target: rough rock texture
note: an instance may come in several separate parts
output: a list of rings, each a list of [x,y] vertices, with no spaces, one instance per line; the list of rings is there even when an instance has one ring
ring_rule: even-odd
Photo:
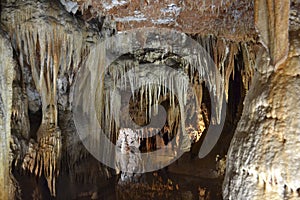
[[[275,1],[273,0],[255,0],[255,24],[259,31],[260,37],[261,37],[261,41],[268,50],[271,58],[270,65],[277,65],[286,59],[288,51],[288,34],[289,22],[290,0]]]
[[[298,178],[300,174],[299,156],[298,152],[300,147],[299,138],[299,131],[300,115],[298,107],[300,106],[299,101],[300,70],[299,43],[300,34],[299,29],[288,32],[288,30],[276,33],[272,33],[274,41],[268,44],[270,52],[261,53],[261,58],[257,65],[257,72],[253,80],[253,83],[245,99],[243,114],[236,131],[229,150],[226,175],[223,188],[224,199],[299,199],[299,193],[300,183]],[[285,54],[286,40],[286,34],[289,34],[289,48],[287,59],[280,62],[276,63],[281,56]],[[286,20],[276,26],[285,26],[287,20],[285,11],[275,17],[284,18]],[[262,30],[262,34],[269,34],[274,31],[272,29],[266,30]],[[274,69],[274,64],[278,67]],[[285,38],[280,40],[276,38]],[[272,26],[270,22],[268,24]]]
[[[135,28],[150,27],[161,27],[170,28],[191,34],[205,35],[212,34],[238,41],[251,39],[256,35],[254,23],[254,1],[242,1],[236,0],[232,1],[226,0],[203,0],[199,1],[189,0],[165,0],[163,1],[153,0],[72,0],[79,3],[80,9],[87,20],[91,20],[92,18],[110,15],[117,23],[117,29],[121,31]]]
[[[242,76],[242,88],[248,89],[249,84],[253,71],[251,66],[255,56],[254,49],[255,46],[250,43],[237,43],[212,37],[198,37],[196,41],[201,44],[214,60],[219,70],[223,72],[221,76],[209,71],[209,63],[202,60],[207,58],[201,55],[202,50],[192,52],[186,44],[190,44],[188,39],[179,40],[176,45],[183,48],[174,48],[170,53],[165,55],[160,52],[153,51],[147,52],[150,49],[159,48],[167,48],[169,44],[165,41],[171,41],[173,31],[147,29],[147,31],[131,32],[118,37],[112,37],[112,41],[105,44],[99,44],[93,54],[89,55],[86,66],[79,76],[81,81],[76,88],[75,93],[77,98],[74,104],[75,118],[82,122],[82,119],[90,121],[89,126],[84,125],[87,123],[81,123],[78,127],[82,133],[91,133],[91,130],[99,131],[99,123],[94,116],[94,110],[97,110],[97,118],[103,120],[101,125],[106,132],[106,136],[113,141],[117,134],[120,122],[119,118],[124,114],[128,114],[128,112],[119,112],[122,103],[127,106],[125,98],[124,104],[119,91],[126,89],[130,95],[135,92],[134,83],[137,83],[134,76],[129,76],[128,70],[134,70],[141,76],[143,81],[146,82],[138,91],[141,95],[135,94],[135,99],[142,99],[138,102],[143,106],[136,106],[134,109],[138,111],[142,108],[148,109],[145,114],[149,114],[151,105],[155,106],[160,101],[158,97],[165,98],[166,94],[161,88],[150,84],[153,82],[159,85],[169,85],[170,91],[175,92],[180,88],[185,88],[186,80],[180,81],[183,76],[177,77],[177,70],[181,73],[188,72],[192,73],[197,65],[203,70],[196,74],[205,79],[208,88],[211,92],[211,98],[213,98],[216,106],[212,108],[217,114],[222,108],[223,91],[227,93],[231,74],[235,74],[235,64],[239,63],[236,69]],[[183,145],[176,146],[182,147],[181,151],[190,151],[189,139],[184,132],[186,109],[181,112],[180,120],[178,120],[178,107],[177,110],[173,109],[169,109],[168,116],[168,125],[175,136],[176,129],[183,129]],[[106,138],[101,139],[100,134],[91,134],[84,137],[86,143],[90,148],[93,154],[102,158],[102,152],[113,152],[114,150],[110,145],[104,142]],[[182,96],[178,95],[176,104],[172,94],[166,99],[170,108],[177,107],[174,105],[185,106],[187,98],[185,90],[178,90]],[[107,59],[113,59],[118,55],[128,53],[130,58],[127,62],[118,60],[108,68],[104,75],[98,76],[95,72],[99,71],[103,72],[106,63],[110,63]],[[169,69],[174,69],[169,73],[157,63],[170,61],[177,57],[171,54],[177,54],[183,52],[182,60]],[[201,87],[200,81],[195,81],[190,85]],[[154,163],[147,158],[147,163],[143,166],[150,166]],[[136,47],[143,49],[149,49],[144,52],[137,52]],[[112,163],[114,158],[109,156],[105,161]],[[149,39],[155,40],[159,38],[158,42],[148,43]],[[243,57],[243,60],[238,61],[235,56]],[[159,31],[162,37],[154,37]],[[88,98],[96,93],[96,99]],[[145,68],[147,62],[152,68]],[[195,114],[192,110],[189,118]],[[180,122],[183,128],[177,128]],[[218,118],[215,116],[215,122],[218,123]],[[199,96],[201,96],[201,90],[198,90]],[[106,48],[106,52],[102,50]],[[144,58],[139,60],[139,57]],[[112,89],[105,89],[111,87]]]
[[[0,154],[0,199],[11,199],[18,196],[19,186],[10,172],[14,168],[15,174],[28,172],[40,181],[44,180],[49,194],[64,199],[84,197],[97,198],[96,188],[102,186],[112,172],[95,160],[85,149],[76,133],[72,112],[74,83],[80,69],[89,67],[104,53],[101,45],[94,55],[89,51],[106,37],[110,37],[120,31],[144,27],[167,28],[178,30],[192,36],[211,56],[221,74],[215,82],[225,93],[226,100],[234,104],[240,101],[231,101],[237,91],[243,98],[254,80],[245,102],[245,109],[229,151],[224,189],[224,199],[272,199],[297,198],[300,186],[298,179],[300,169],[298,162],[300,158],[296,153],[299,146],[299,113],[297,109],[299,102],[299,77],[300,73],[299,52],[299,15],[300,5],[299,1],[275,0],[236,1],[222,0],[187,1],[125,0],[63,0],[59,1],[41,0],[2,0],[0,6],[1,13],[0,62],[0,126],[1,136],[0,145],[3,150]],[[211,113],[206,112],[207,102],[202,82],[193,85],[197,91],[198,104],[202,103],[196,118],[199,123],[185,130],[198,141],[210,121]],[[140,56],[145,58],[148,63],[163,62],[173,64],[177,62],[175,57],[170,55],[162,59],[161,53],[153,51],[144,56],[136,52],[129,56],[131,61]],[[179,120],[176,105],[174,110],[170,109],[169,119],[170,125],[163,128],[169,136],[174,136]],[[134,66],[126,62],[116,63],[115,75],[124,78],[125,68]],[[150,88],[142,91],[148,96],[139,102],[149,106],[155,90]],[[117,131],[108,117],[109,139],[117,140]],[[233,77],[240,77],[239,88],[230,92]],[[42,196],[37,187],[29,191],[28,198]],[[181,62],[188,70],[192,69],[193,60],[187,56],[185,62]],[[110,115],[110,107],[103,104],[98,113]],[[225,158],[220,158],[217,168],[223,175]],[[147,140],[144,151],[153,150],[151,140]],[[243,105],[227,105],[240,113]],[[163,185],[164,190],[178,190],[177,186]],[[76,193],[82,189],[80,184],[86,184],[86,193]],[[83,98],[88,98],[90,92],[87,88]],[[231,122],[237,120],[236,116],[229,116]],[[23,185],[23,197],[27,186],[26,181]],[[191,166],[186,171],[198,172]],[[220,92],[216,92],[216,99],[221,99]],[[139,115],[138,106],[132,110]],[[206,170],[198,174],[208,174]],[[187,103],[190,109],[196,108]],[[145,184],[146,189],[153,186]],[[188,198],[193,198],[187,191]],[[145,122],[142,116],[139,121]],[[112,103],[114,109],[117,104]]]
[[[11,162],[10,155],[11,153],[10,148],[11,128],[12,102],[13,91],[12,86],[13,80],[15,75],[14,70],[15,64],[13,60],[13,55],[12,48],[10,44],[6,34],[0,30],[0,92],[0,131],[1,135],[0,142],[1,149],[0,156],[0,192],[0,199],[12,199],[15,195],[15,189],[12,182],[11,178],[11,168],[10,166]]]
[[[45,1],[20,1],[16,2],[6,1],[1,1],[1,21],[3,25],[3,29],[7,31],[14,51],[14,58],[19,65],[15,68],[17,76],[14,78],[12,114],[12,125],[13,136],[12,145],[14,165],[18,167],[19,165],[25,170],[29,171],[38,177],[43,176],[46,178],[50,192],[54,197],[56,194],[56,179],[59,175],[62,153],[62,135],[61,130],[58,124],[58,109],[63,111],[71,109],[72,93],[69,92],[74,80],[75,75],[82,61],[87,53],[87,48],[99,35],[93,28],[81,21],[78,21],[63,9],[57,2]],[[36,131],[29,125],[28,112],[35,113],[41,110],[42,114],[41,125],[38,120],[33,122],[33,125],[39,127]],[[8,51],[1,50],[1,56],[5,57],[12,58],[12,51],[7,47]],[[68,148],[73,145],[74,138],[70,139],[65,134],[64,139],[69,139]],[[9,96],[3,96],[8,107],[5,110],[9,111]],[[6,121],[5,125],[10,126],[10,121]],[[7,74],[6,78],[12,77]],[[11,72],[6,69],[6,73]],[[9,137],[5,140],[9,142]],[[2,44],[1,48],[6,47]]]

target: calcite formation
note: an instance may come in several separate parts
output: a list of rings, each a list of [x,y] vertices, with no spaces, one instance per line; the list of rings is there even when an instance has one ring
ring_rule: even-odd
[[[55,178],[59,175],[59,170],[61,154],[61,132],[58,123],[58,104],[57,98],[65,92],[63,86],[58,84],[62,82],[67,78],[67,84],[72,84],[75,72],[78,68],[82,59],[86,53],[87,40],[91,35],[93,38],[93,32],[82,31],[77,22],[63,10],[61,11],[59,5],[48,2],[22,2],[16,3],[7,1],[2,3],[2,9],[1,20],[11,40],[16,56],[17,61],[20,66],[19,76],[23,79],[20,81],[24,83],[22,90],[27,90],[29,94],[24,94],[25,104],[28,100],[27,97],[32,93],[38,93],[40,101],[42,113],[42,122],[36,134],[36,143],[29,143],[28,150],[24,149],[25,153],[24,162],[22,167],[39,176],[42,174],[46,177],[51,194],[55,195]],[[23,102],[21,101],[13,107],[13,117],[15,121],[19,120],[25,124],[28,119],[28,107],[22,106]],[[29,140],[29,135],[30,127],[26,126],[21,126],[20,130],[25,138]],[[27,86],[31,80],[34,87]],[[66,108],[69,105],[61,105]],[[57,93],[57,89],[61,91]],[[20,94],[15,93],[16,96]]]
[[[1,189],[0,196],[1,199],[9,199],[14,197],[15,188],[11,178],[11,153],[10,149],[11,133],[11,127],[10,127],[12,111],[13,87],[12,89],[13,80],[15,75],[14,71],[15,63],[13,59],[13,51],[10,43],[6,34],[0,31],[0,68],[0,128],[1,136],[0,143],[1,147],[0,160],[0,175],[1,173],[0,185]]]
[[[138,181],[137,176],[138,178],[139,174],[130,173],[126,172],[127,167],[128,168],[133,169],[134,172],[136,167],[137,168],[141,166],[141,159],[139,155],[140,154],[132,154],[127,160],[127,157],[123,156],[122,155],[126,154],[131,151],[132,152],[138,153],[141,151],[139,150],[140,144],[140,137],[138,133],[133,130],[127,128],[125,129],[120,129],[119,135],[117,140],[116,145],[121,151],[121,156],[116,155],[117,159],[117,169],[125,169],[121,174],[120,183],[125,182],[133,182],[134,179]]]
[[[276,7],[288,2],[283,1],[278,4],[274,2],[268,2],[260,1],[269,6],[275,6],[275,10],[263,6],[259,8],[258,15],[263,13],[269,17],[264,17],[266,24],[272,28],[266,29],[260,24],[262,39],[266,41],[268,53],[261,55],[260,65],[258,71],[254,77],[254,81],[245,99],[245,105],[242,117],[239,123],[228,154],[227,170],[224,185],[224,199],[299,199],[299,182],[297,177],[299,177],[300,167],[298,163],[299,157],[296,152],[299,147],[299,114],[297,109],[299,100],[299,62],[299,27],[291,26],[292,30],[288,31],[287,27],[289,15],[285,9],[290,9],[283,6]],[[274,14],[278,9],[284,9],[280,13]],[[280,21],[273,20],[280,17]],[[264,23],[261,19],[259,23]]]
[[[295,50],[299,48],[299,31],[295,32],[290,32],[290,45],[288,57],[286,61],[280,65],[276,71],[266,72],[256,75],[255,80],[247,96],[242,118],[238,126],[228,154],[227,173],[224,184],[224,197],[227,199],[241,198],[246,199],[295,199],[299,198],[299,180],[295,177],[299,177],[300,167],[298,163],[299,155],[296,153],[299,146],[299,115],[297,107],[299,100],[299,73],[300,65],[299,53]],[[268,68],[268,61],[264,66]]]
[[[84,123],[92,111],[97,113],[97,120],[106,130],[106,137],[126,154],[130,151],[130,146],[138,152],[149,152],[159,149],[169,149],[167,142],[175,138],[175,143],[185,151],[195,155],[193,144],[202,140],[210,124],[218,124],[225,111],[228,115],[229,126],[233,126],[242,114],[229,149],[228,155],[216,158],[218,177],[223,177],[225,158],[227,163],[223,191],[223,199],[294,199],[299,198],[299,139],[299,83],[300,68],[299,53],[300,2],[293,0],[260,0],[248,1],[210,0],[196,1],[166,0],[161,2],[154,0],[71,0],[50,1],[46,0],[2,0],[0,4],[1,17],[0,36],[0,143],[2,149],[0,155],[0,199],[23,198],[27,189],[17,175],[28,173],[48,184],[47,192],[41,192],[38,186],[27,197],[76,199],[87,194],[91,198],[97,198],[97,193],[63,194],[57,184],[63,185],[68,177],[67,191],[76,192],[75,183],[101,185],[116,172],[96,161],[86,149],[77,133],[75,112],[81,111],[85,114],[77,116]],[[139,129],[158,113],[165,117],[161,127],[148,127],[147,131]],[[165,39],[149,45],[144,40],[156,32],[163,34]],[[127,168],[140,166],[138,157],[130,160],[118,159]],[[202,51],[190,52],[185,42],[190,39],[202,47]],[[99,79],[98,75],[109,57],[115,59],[106,69],[104,76]],[[135,131],[125,128],[130,118],[139,125]],[[216,66],[212,72],[208,60],[201,59],[205,51]],[[78,84],[81,92],[78,98],[73,98],[77,91],[75,81],[79,76],[84,80]],[[169,183],[162,188],[169,192],[178,188]],[[132,174],[122,173],[122,180],[132,180]],[[179,33],[181,41],[170,38],[175,32]],[[233,100],[237,94],[241,100],[246,96],[243,104]],[[236,111],[225,110],[224,101]],[[164,42],[169,40],[177,44],[169,46]],[[111,150],[103,146],[102,155]],[[184,138],[183,143],[178,142],[180,133]],[[149,35],[136,31],[144,28]],[[166,113],[159,113],[161,103]],[[239,84],[238,89],[232,87],[234,81]],[[177,47],[183,47],[183,57]],[[201,197],[208,196],[200,189]],[[184,196],[193,198],[188,191]],[[113,162],[116,157],[106,157]],[[232,79],[240,76],[240,82]],[[116,52],[123,54],[116,58]],[[139,74],[141,79],[137,79],[135,73]],[[125,95],[121,90],[129,90]],[[119,34],[125,38],[114,37]],[[197,74],[197,65],[201,69]],[[141,140],[147,135],[149,139]]]
[[[82,13],[86,20],[90,20],[94,18],[109,15],[116,21],[118,30],[122,31],[142,27],[155,27],[170,28],[190,34],[194,34],[203,35],[212,34],[238,41],[248,40],[256,35],[254,23],[254,1],[240,1],[236,0],[232,1],[226,0],[207,0],[199,1],[187,0],[183,1],[179,0],[167,0],[163,1],[151,0],[111,0],[77,0],[72,2],[77,2]]]

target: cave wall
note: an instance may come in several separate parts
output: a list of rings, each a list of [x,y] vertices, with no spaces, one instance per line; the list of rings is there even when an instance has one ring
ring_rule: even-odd
[[[299,189],[299,157],[298,153],[299,143],[299,111],[297,108],[299,105],[299,70],[300,64],[298,48],[299,31],[296,32],[290,32],[290,48],[287,60],[279,66],[277,70],[273,71],[271,66],[268,65],[269,61],[265,60],[264,69],[271,69],[262,73],[257,73],[245,100],[245,104],[242,117],[237,128],[228,153],[228,158],[226,175],[224,183],[224,199],[295,199],[299,198],[298,187]]]
[[[298,109],[299,99],[299,71],[300,67],[299,50],[299,27],[295,27],[293,23],[289,25],[289,7],[285,5],[290,5],[288,1],[277,2],[267,1],[259,1],[257,15],[264,15],[257,25],[262,37],[263,42],[267,48],[267,52],[261,56],[261,60],[257,64],[258,69],[254,76],[253,83],[245,99],[243,114],[237,128],[228,153],[227,169],[224,183],[223,197],[226,199],[299,199],[299,181],[298,179],[300,170],[298,153],[299,145],[299,113]],[[277,18],[281,20],[274,20]]]
[[[0,85],[0,131],[1,135],[0,144],[1,148],[0,159],[0,177],[1,175],[0,184],[0,189],[1,187],[0,196],[1,199],[10,199],[14,197],[15,188],[11,178],[11,161],[10,150],[11,130],[10,123],[11,125],[12,107],[12,99],[13,91],[12,87],[13,81],[15,75],[14,70],[15,64],[13,60],[13,55],[12,48],[6,34],[4,32],[0,31]]]
[[[18,187],[10,173],[12,166],[28,171],[38,177],[45,176],[51,195],[56,196],[56,179],[62,172],[69,171],[72,178],[87,182],[96,174],[101,174],[94,179],[110,177],[110,172],[100,164],[95,164],[95,169],[86,173],[84,164],[77,164],[89,156],[78,138],[72,117],[72,108],[74,81],[80,68],[88,64],[85,59],[90,53],[90,49],[98,42],[120,31],[146,26],[167,27],[182,31],[191,35],[208,50],[221,72],[227,99],[229,80],[232,74],[241,73],[243,86],[247,93],[250,83],[252,84],[244,103],[244,110],[229,151],[224,189],[224,199],[248,199],[259,198],[282,199],[287,197],[296,198],[299,184],[296,178],[299,174],[298,158],[295,154],[299,145],[297,137],[299,117],[297,109],[299,98],[297,94],[299,82],[299,59],[298,2],[292,1],[293,8],[290,12],[290,1],[257,0],[253,1],[201,1],[198,6],[192,1],[165,2],[159,5],[154,1],[125,1],[121,4],[111,5],[105,1],[75,1],[73,14],[68,13],[58,1],[7,1],[1,1],[1,58],[0,128],[2,133],[1,144],[4,150],[0,155],[2,179],[0,185],[3,189],[0,195],[1,199],[9,199],[17,194]],[[34,132],[28,116],[37,115],[41,112],[41,123]],[[235,60],[238,52],[242,52],[243,67],[239,72],[234,72]],[[154,11],[162,12],[161,18],[157,18]],[[151,20],[139,20],[145,16]],[[21,76],[14,76],[15,72]],[[11,151],[9,144],[11,140]]]
[[[98,176],[84,175],[84,164],[75,164],[81,160],[85,160],[88,153],[82,145],[70,118],[72,95],[72,87],[76,73],[82,64],[83,60],[88,52],[88,47],[101,37],[99,32],[94,28],[66,12],[58,1],[1,1],[1,31],[5,33],[5,40],[1,38],[1,53],[2,59],[1,68],[3,76],[1,95],[3,100],[3,118],[6,126],[4,133],[8,135],[2,138],[3,149],[11,151],[4,152],[3,156],[4,170],[14,171],[21,174],[32,173],[38,178],[45,178],[51,195],[56,196],[57,179],[61,171],[68,171],[71,177],[71,181],[89,179],[93,182]],[[6,179],[10,179],[7,172],[3,182],[4,188],[13,187],[17,190],[18,184],[8,184]],[[4,189],[3,195],[17,196],[19,191],[13,192]],[[11,70],[9,63],[12,63],[11,58],[17,65]],[[95,170],[99,170],[102,177],[101,166],[95,165]],[[10,89],[13,85],[12,96],[13,100],[11,103]],[[15,84],[8,83],[11,78]],[[9,161],[10,168],[5,167]],[[14,77],[9,73],[17,73]],[[93,175],[93,168],[89,172]],[[103,35],[107,33],[103,31]],[[4,197],[3,199],[11,199]]]

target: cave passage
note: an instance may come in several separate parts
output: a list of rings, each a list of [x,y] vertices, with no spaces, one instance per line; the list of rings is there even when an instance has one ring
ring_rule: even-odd
[[[189,87],[195,88],[196,94],[189,91],[181,94],[188,96],[179,98],[186,98],[185,112],[191,114],[185,124],[185,132],[188,136],[191,146],[179,159],[160,170],[141,174],[135,173],[118,172],[101,166],[101,174],[96,172],[100,163],[82,148],[80,157],[71,162],[70,157],[66,157],[62,161],[61,172],[57,180],[57,199],[69,198],[69,193],[74,198],[83,199],[90,197],[118,199],[163,199],[167,198],[174,199],[181,195],[209,199],[222,199],[221,187],[225,171],[226,156],[233,133],[241,115],[246,90],[243,85],[241,72],[244,68],[242,53],[237,54],[234,61],[234,71],[229,78],[226,117],[223,131],[217,143],[209,155],[202,159],[198,159],[198,153],[211,122],[211,97],[205,81],[200,81],[197,73],[193,72],[190,67],[183,68],[179,57],[171,54],[162,56],[161,52],[153,50],[148,50],[134,55],[124,55],[111,64],[106,73],[104,83],[106,88],[117,87],[117,81],[123,80],[122,84],[127,86],[119,89],[120,115],[112,121],[106,118],[114,107],[105,107],[113,104],[109,102],[115,102],[115,96],[108,95],[104,100],[101,114],[99,118],[104,127],[108,130],[108,138],[121,149],[125,151],[138,151],[142,153],[152,152],[161,149],[173,151],[176,145],[181,145],[178,141],[182,133],[180,109],[178,97],[168,88],[161,85],[154,85],[150,88],[138,88],[132,92],[130,80],[126,73],[136,67],[151,63],[167,63],[172,69],[185,71],[189,80]],[[22,199],[29,199],[35,195],[44,198],[50,198],[51,194],[47,187],[46,180],[42,176],[38,179],[19,170],[14,167],[13,173],[23,190]],[[59,110],[59,121],[62,131],[73,131],[69,123],[73,120],[69,113]],[[29,117],[31,130],[36,130],[41,122],[40,110],[35,113],[30,112]],[[139,126],[147,128],[138,132],[138,136],[132,131],[123,129],[128,126],[128,121],[132,121]],[[166,112],[163,116],[154,108],[159,104]],[[135,167],[139,165],[138,161],[132,161],[128,167]],[[32,133],[30,137],[36,141],[36,135]],[[156,127],[147,126],[151,124],[160,125]],[[103,176],[107,177],[105,181],[101,180]],[[156,120],[163,123],[152,123]],[[176,140],[171,145],[170,140]],[[79,140],[77,145],[82,145]],[[95,101],[99,101],[96,96]],[[105,96],[106,92],[101,93]],[[113,187],[109,187],[112,183]]]

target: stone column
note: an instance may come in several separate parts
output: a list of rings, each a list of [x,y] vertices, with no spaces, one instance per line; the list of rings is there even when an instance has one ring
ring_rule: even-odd
[[[299,198],[300,179],[300,137],[299,133],[300,125],[300,68],[299,37],[300,31],[288,31],[287,26],[284,30],[283,28],[288,22],[288,12],[285,11],[279,12],[280,9],[286,9],[284,4],[289,2],[281,1],[272,2],[275,10],[269,9],[264,10],[272,22],[267,22],[270,29],[259,30],[262,34],[262,38],[264,41],[264,34],[268,34],[267,52],[259,56],[256,68],[256,73],[251,88],[248,93],[245,100],[243,114],[237,128],[228,153],[227,168],[223,188],[223,195],[224,199],[274,199],[295,199]],[[272,1],[267,1],[265,5],[271,5]],[[264,8],[261,6],[259,11],[262,14]],[[287,46],[289,50],[286,55],[285,50]]]
[[[11,178],[11,174],[10,161],[11,163],[10,154],[10,150],[11,130],[10,123],[11,125],[12,105],[12,94],[13,96],[12,84],[14,76],[14,68],[13,55],[12,48],[9,42],[0,28],[0,135],[1,133],[0,142],[1,149],[0,152],[0,199],[14,199],[14,187]]]

